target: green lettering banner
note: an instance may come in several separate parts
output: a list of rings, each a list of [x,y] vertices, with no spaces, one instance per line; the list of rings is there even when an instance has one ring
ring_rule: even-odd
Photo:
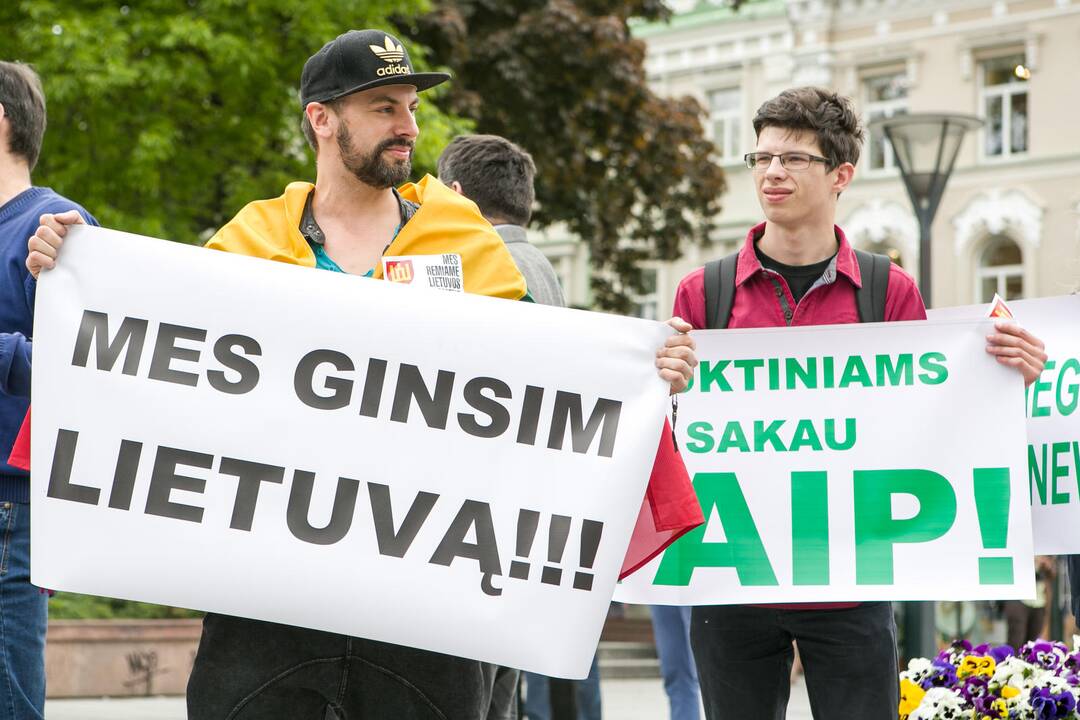
[[[677,438],[708,522],[674,542],[662,556],[619,584],[615,598],[626,602],[682,605],[897,600],[1024,598],[1034,595],[1028,456],[1021,376],[983,351],[993,323],[979,317],[959,320],[695,333],[701,366],[693,386],[680,398]],[[1069,480],[1072,446],[1060,441],[1034,451],[1039,460],[1035,485],[1050,506],[1064,494],[1076,494]],[[1070,408],[1073,395],[1053,387],[1040,396],[1045,406]]]
[[[1034,550],[1039,555],[1080,554],[1080,294],[1009,302],[1008,306],[1018,322],[1044,342],[1049,357],[1043,373],[1025,392],[1027,422],[1027,493],[1031,504]],[[985,306],[966,306],[930,311],[931,319],[977,318],[985,313]]]

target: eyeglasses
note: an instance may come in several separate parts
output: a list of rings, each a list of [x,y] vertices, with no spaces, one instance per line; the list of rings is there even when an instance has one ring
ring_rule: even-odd
[[[746,154],[744,158],[747,168],[765,171],[771,166],[773,158],[779,158],[782,167],[788,170],[804,170],[809,168],[812,162],[819,162],[828,166],[831,162],[826,158],[798,152],[777,154],[755,152]]]

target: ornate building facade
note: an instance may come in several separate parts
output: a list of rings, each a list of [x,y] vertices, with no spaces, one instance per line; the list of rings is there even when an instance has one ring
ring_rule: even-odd
[[[648,291],[636,299],[639,315],[666,318],[679,280],[692,269],[739,246],[749,228],[763,218],[742,155],[755,147],[751,120],[758,105],[788,87],[811,84],[830,87],[852,97],[865,120],[913,112],[961,113],[981,116],[986,126],[967,135],[932,228],[933,296],[938,307],[988,301],[995,292],[1012,299],[1063,294],[1080,289],[1080,55],[1080,0],[761,0],[748,2],[736,13],[720,0],[686,0],[672,3],[676,12],[669,22],[637,25],[634,33],[647,43],[646,71],[651,84],[661,96],[693,95],[708,109],[707,128],[729,181],[711,246],[687,246],[680,261],[647,264]],[[917,278],[919,229],[887,141],[869,135],[851,189],[839,200],[838,221],[856,246],[888,254]],[[572,304],[589,306],[589,263],[585,246],[555,229],[537,238],[555,265]]]

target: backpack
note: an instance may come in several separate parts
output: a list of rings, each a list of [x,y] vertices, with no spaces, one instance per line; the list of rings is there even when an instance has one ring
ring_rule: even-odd
[[[704,268],[706,315],[706,329],[727,329],[734,300],[738,251],[723,258],[708,262]],[[884,322],[890,259],[885,255],[869,253],[856,248],[855,252],[863,285],[855,291],[860,322]]]

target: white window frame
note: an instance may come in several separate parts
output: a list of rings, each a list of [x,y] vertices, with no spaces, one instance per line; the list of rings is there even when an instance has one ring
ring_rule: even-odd
[[[899,110],[905,113],[909,111],[909,96],[905,94],[903,98],[880,101],[874,101],[870,99],[869,86],[872,81],[883,77],[900,76],[908,77],[906,70],[898,70],[894,72],[876,72],[864,74],[861,79],[862,91],[865,99],[864,112],[867,122],[878,117],[893,117]],[[882,167],[870,167],[869,161],[871,144],[882,139],[868,132],[867,153],[867,172],[875,174],[886,174],[899,172],[891,143],[887,142],[883,143],[884,154]]]
[[[742,126],[744,115],[742,106],[744,98],[742,88],[737,85],[712,87],[706,91],[706,100],[708,112],[708,136],[716,146],[721,164],[732,164],[742,162]],[[717,112],[713,106],[713,94],[724,92],[734,93],[737,99],[735,108]],[[724,138],[716,138],[716,125],[723,120]]]
[[[1022,245],[1014,239],[1006,235],[1007,241],[1014,243],[1021,253],[1021,263],[1008,265],[983,265],[983,259],[994,242],[999,242],[996,238],[983,245],[977,257],[977,265],[975,277],[974,300],[976,304],[990,302],[992,298],[982,299],[982,293],[983,281],[988,278],[996,280],[996,293],[1007,301],[1017,299],[1008,297],[1007,290],[1007,282],[1009,278],[1019,278],[1021,283],[1023,297],[1030,297],[1024,270],[1024,250]]]
[[[1026,53],[1022,51],[996,54],[978,59],[978,67],[980,114],[987,122],[980,132],[979,157],[987,163],[1006,161],[1010,159],[1027,157],[1030,153],[1031,135],[1031,106],[1030,83],[1006,83],[990,86],[986,85],[986,64],[1005,57],[1018,56],[1023,58],[1022,63],[1026,64]],[[1027,94],[1028,137],[1025,150],[1018,152],[1012,151],[1012,97],[1019,94]],[[987,104],[993,98],[1001,98],[1002,124],[1001,128],[1002,144],[1002,152],[997,155],[988,155],[986,144],[989,122],[987,111]]]
[[[652,293],[634,294],[630,298],[633,305],[633,316],[644,319],[653,320],[659,320],[661,311],[660,306],[660,271],[658,267],[643,267],[642,271],[643,275],[652,275],[654,279]],[[652,316],[646,313],[643,309],[652,307]]]

